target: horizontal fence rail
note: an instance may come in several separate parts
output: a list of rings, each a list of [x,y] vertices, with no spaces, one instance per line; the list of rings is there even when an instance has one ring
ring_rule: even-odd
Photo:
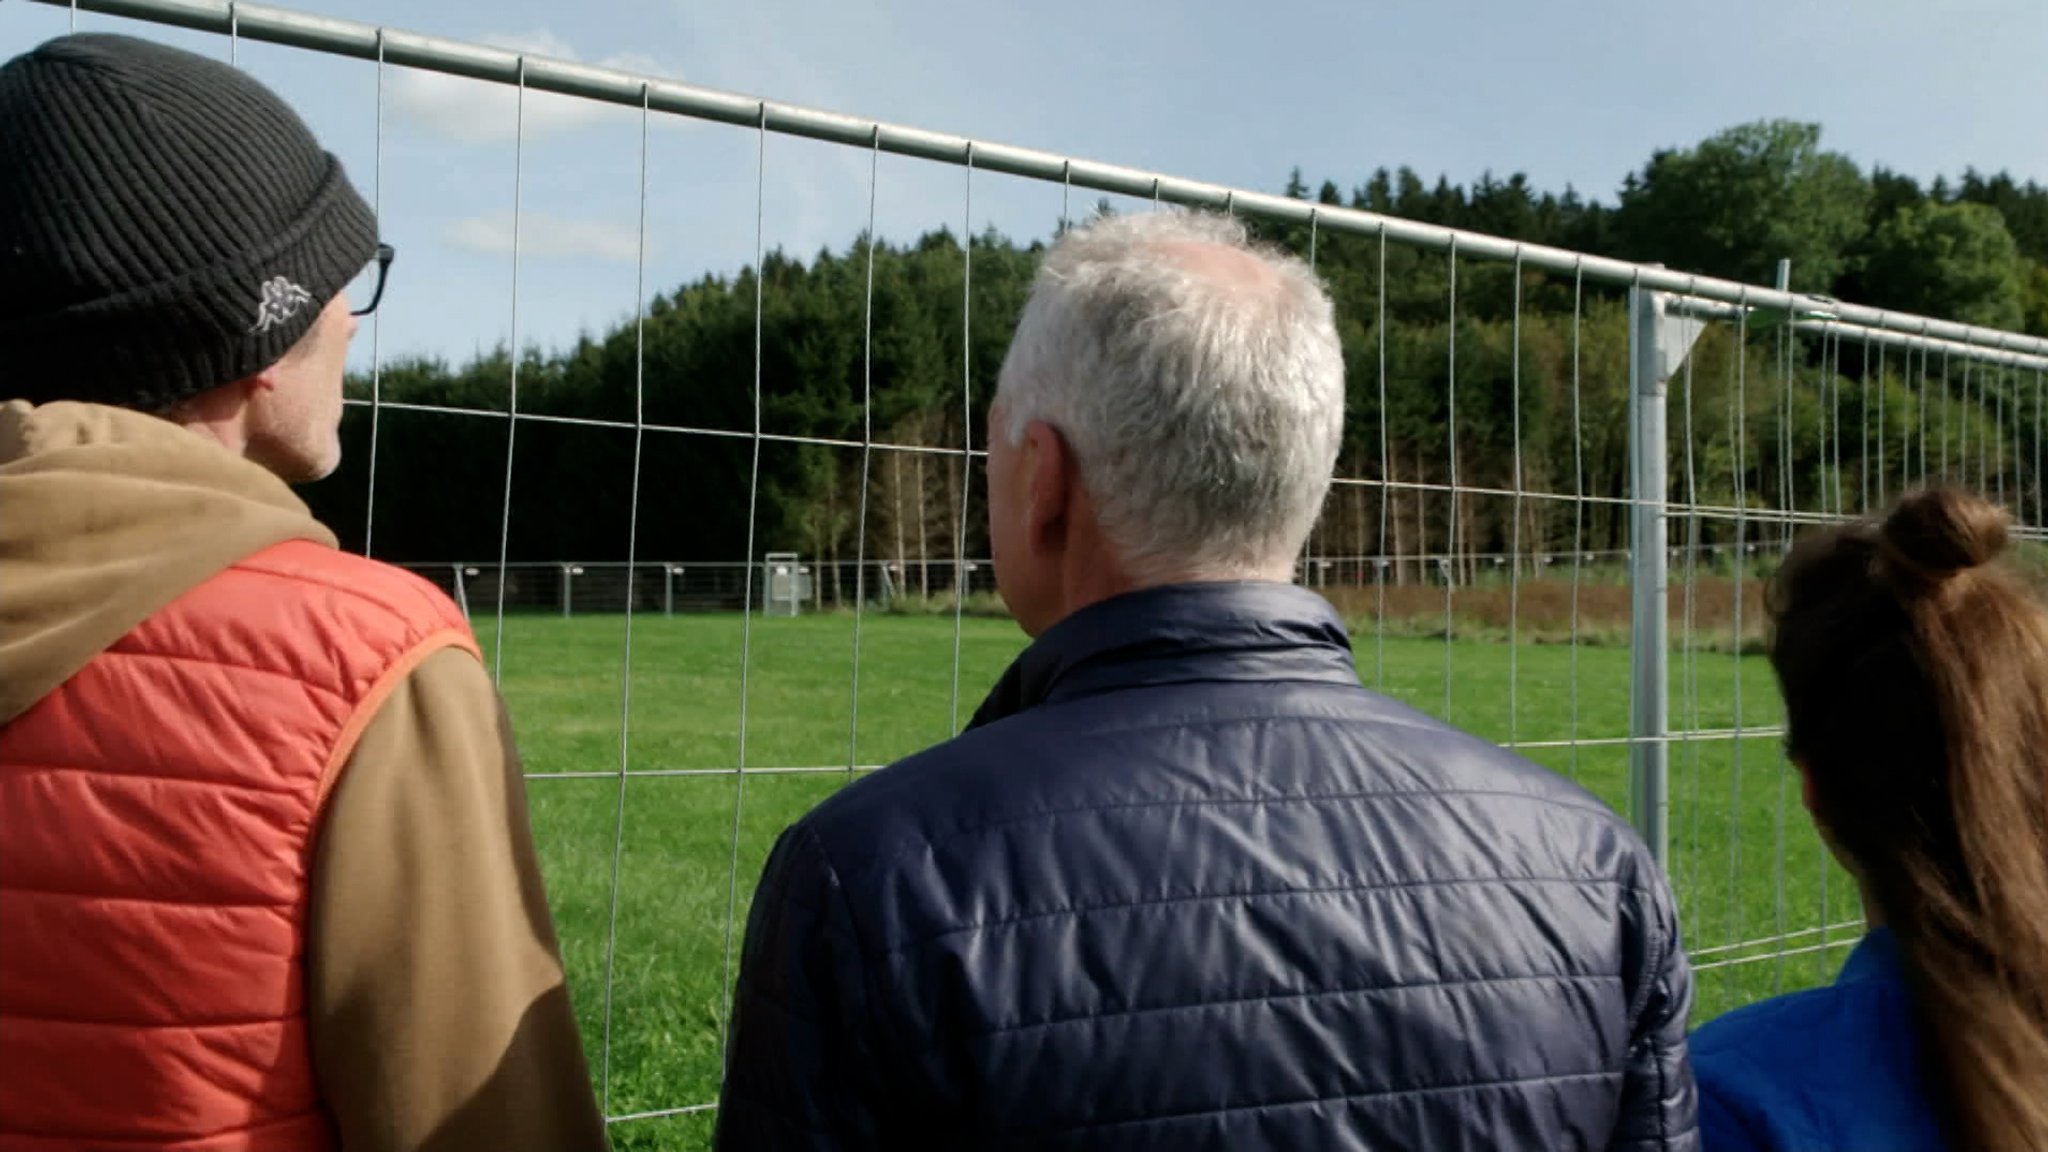
[[[1751,308],[1821,316],[1857,328],[1961,342],[1976,348],[2048,355],[2047,339],[1750,285],[1395,218],[1348,207],[1311,204],[1295,199],[829,112],[622,71],[231,0],[35,0],[52,6],[122,16],[619,105],[847,145],[1183,206],[1249,215],[1387,239],[1412,247],[1518,264],[1606,284],[1676,293]]]

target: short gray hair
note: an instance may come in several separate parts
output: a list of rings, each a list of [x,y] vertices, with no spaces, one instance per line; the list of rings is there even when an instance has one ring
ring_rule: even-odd
[[[1339,449],[1344,409],[1344,364],[1330,298],[1310,268],[1293,256],[1250,242],[1241,223],[1223,216],[1165,211],[1106,219],[1064,234],[1045,256],[1005,362],[996,397],[1002,434],[1014,445],[1031,421],[1043,421],[1064,435],[1101,517],[1102,530],[1134,577],[1148,582],[1246,576],[1270,570],[1298,554],[1321,510]],[[1251,276],[1220,275],[1193,265],[1206,249],[1248,254]]]

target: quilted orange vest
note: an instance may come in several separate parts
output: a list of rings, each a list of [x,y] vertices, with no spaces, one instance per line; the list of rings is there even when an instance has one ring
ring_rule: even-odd
[[[312,1072],[303,960],[312,852],[324,800],[377,705],[430,653],[452,646],[477,651],[463,614],[431,584],[397,569],[303,541],[277,545],[215,576],[168,606],[0,731],[0,1102],[0,1152],[39,1152],[96,1147],[251,1152],[331,1149],[334,1137]]]

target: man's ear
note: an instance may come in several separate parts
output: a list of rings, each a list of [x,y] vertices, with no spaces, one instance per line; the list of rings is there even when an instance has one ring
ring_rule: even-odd
[[[1803,805],[1810,814],[1817,817],[1815,809],[1816,800],[1814,780],[1811,772],[1803,762],[1793,758],[1791,765],[1798,774],[1801,782],[1801,797]]]
[[[1027,511],[1027,537],[1034,551],[1049,555],[1063,552],[1065,548],[1069,513],[1079,479],[1071,450],[1058,430],[1043,422],[1034,421],[1027,425],[1020,448],[1024,455],[1028,496]]]

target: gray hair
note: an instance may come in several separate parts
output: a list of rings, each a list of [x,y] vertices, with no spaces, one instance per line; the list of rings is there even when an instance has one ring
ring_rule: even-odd
[[[1066,233],[1045,256],[1007,356],[995,398],[1002,436],[1016,444],[1031,421],[1043,421],[1064,435],[1100,515],[1102,531],[1135,578],[1151,583],[1194,578],[1228,579],[1268,572],[1297,555],[1321,510],[1338,453],[1344,410],[1344,365],[1331,302],[1320,281],[1300,259],[1250,242],[1242,225],[1225,216],[1168,211],[1106,219]],[[1201,267],[1235,255],[1246,274]]]

